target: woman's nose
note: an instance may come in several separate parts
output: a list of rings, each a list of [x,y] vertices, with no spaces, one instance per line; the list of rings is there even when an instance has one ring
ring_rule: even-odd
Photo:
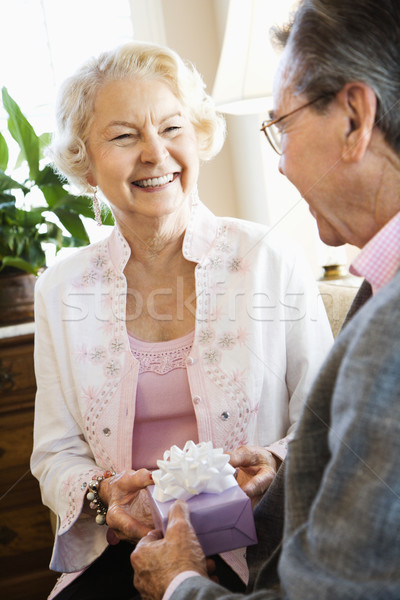
[[[142,145],[141,158],[142,162],[149,163],[161,163],[165,159],[168,154],[164,141],[159,136],[155,135],[151,135],[142,140]]]

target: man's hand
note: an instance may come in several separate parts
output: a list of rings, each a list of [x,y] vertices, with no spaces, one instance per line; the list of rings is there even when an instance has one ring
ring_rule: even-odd
[[[239,468],[237,475],[237,480],[239,485],[247,495],[251,498],[253,506],[257,503],[268,488],[272,482],[280,465],[280,461],[270,452],[263,447],[253,446],[241,446],[230,453],[230,464],[234,467]]]
[[[137,512],[133,517],[131,506],[132,502],[139,493],[141,489],[153,484],[151,473],[145,469],[141,469],[137,471],[124,471],[110,478],[103,480],[100,487],[100,496],[108,506],[107,516],[106,521],[109,528],[113,530],[114,534],[109,533],[108,538],[110,543],[116,542],[118,539],[135,542],[147,534],[152,528],[152,521],[150,513],[147,515]]]
[[[172,506],[169,512],[169,520],[164,539],[160,531],[152,531],[138,543],[131,556],[131,563],[134,570],[134,585],[144,600],[160,600],[174,577],[180,573],[188,570],[195,571],[202,575],[207,576],[206,559],[196,535],[190,522],[188,505],[181,501],[176,501]]]

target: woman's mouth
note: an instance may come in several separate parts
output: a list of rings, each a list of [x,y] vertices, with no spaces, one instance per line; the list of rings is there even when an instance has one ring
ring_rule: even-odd
[[[158,177],[151,178],[138,180],[133,182],[133,186],[134,185],[138,187],[145,188],[152,187],[150,188],[160,187],[165,185],[173,181],[178,175],[178,173],[170,173],[165,175]]]

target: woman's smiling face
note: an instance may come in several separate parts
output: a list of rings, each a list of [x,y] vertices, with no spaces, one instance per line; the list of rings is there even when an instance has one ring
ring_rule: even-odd
[[[92,123],[87,144],[91,163],[91,169],[88,179],[89,184],[100,188],[112,206],[116,218],[136,214],[151,217],[161,217],[172,214],[187,204],[188,196],[197,183],[199,168],[198,141],[195,129],[188,117],[187,111],[168,86],[160,80],[123,79],[109,82],[101,88],[96,98]]]

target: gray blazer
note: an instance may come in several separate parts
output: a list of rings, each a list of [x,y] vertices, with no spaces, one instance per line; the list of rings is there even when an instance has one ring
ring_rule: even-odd
[[[203,577],[192,577],[182,583],[172,596],[173,600],[238,600],[245,597],[254,600],[400,600],[400,270],[393,280],[363,306],[340,333],[311,391],[298,426],[295,438],[290,444],[285,473],[283,469],[278,473],[274,486],[258,505],[255,515],[260,542],[247,550],[251,576],[247,596],[230,593]],[[279,504],[285,479],[284,543],[278,545],[281,516]]]

